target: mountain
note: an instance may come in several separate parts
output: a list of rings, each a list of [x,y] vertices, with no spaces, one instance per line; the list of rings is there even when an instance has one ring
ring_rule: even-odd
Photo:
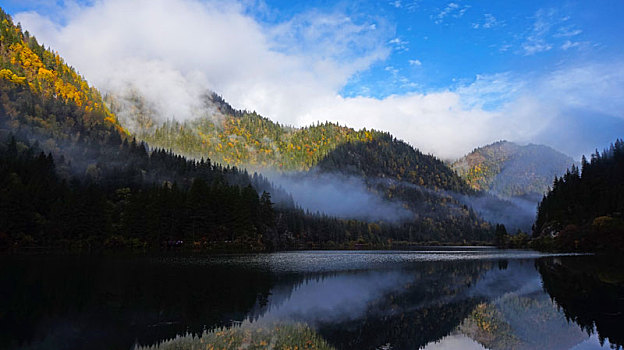
[[[369,190],[382,195],[386,199],[398,200],[409,209],[418,213],[445,212],[457,207],[470,206],[488,221],[503,223],[513,230],[529,231],[534,220],[537,203],[556,174],[562,174],[568,166],[574,163],[572,159],[546,146],[533,145],[521,146],[508,142],[501,142],[480,148],[453,164],[453,170],[435,157],[425,154],[387,133],[374,130],[357,130],[327,122],[301,128],[283,126],[253,112],[236,110],[215,93],[205,94],[204,99],[205,110],[197,111],[197,118],[181,122],[171,120],[158,122],[148,116],[157,114],[137,91],[128,96],[111,100],[111,104],[140,138],[152,144],[196,158],[207,157],[232,165],[289,172],[327,173],[354,176],[364,179]],[[442,202],[452,203],[445,209],[437,205]]]
[[[86,81],[56,53],[39,44],[35,38],[22,31],[20,26],[13,25],[11,18],[0,8],[0,35],[2,39],[0,47],[0,88],[2,95],[0,102],[4,116],[2,123],[6,126],[20,129],[25,132],[39,132],[50,136],[55,139],[64,140],[87,134],[96,137],[105,137],[113,133],[128,134],[107,107],[97,89],[90,87]]]
[[[208,157],[221,164],[258,169],[273,168],[283,171],[296,171],[309,170],[333,149],[346,142],[371,140],[377,132],[363,129],[358,131],[332,123],[326,123],[300,128],[284,126],[254,112],[235,110],[220,97],[214,93],[208,93],[203,96],[203,109],[197,112],[196,118],[182,122],[174,120],[158,120],[158,113],[136,90],[122,96],[108,95],[108,101],[112,109],[139,138],[155,146],[172,149],[187,156],[195,158]]]
[[[469,209],[445,199],[435,202],[440,211],[422,215],[414,212],[408,221],[371,220],[333,217],[319,213],[309,213],[295,206],[291,197],[264,177],[228,164],[241,164],[246,151],[249,158],[277,165],[280,160],[283,168],[310,169],[346,141],[368,142],[384,134],[367,130],[356,131],[336,124],[320,124],[306,129],[283,127],[251,113],[235,111],[212,96],[212,106],[221,106],[216,116],[222,123],[207,123],[205,119],[196,122],[215,129],[212,134],[224,139],[216,147],[229,148],[213,155],[227,164],[221,166],[203,153],[194,160],[183,157],[202,145],[214,145],[195,141],[203,137],[201,132],[184,126],[170,135],[176,147],[166,147],[165,138],[154,137],[154,145],[140,141],[141,135],[147,135],[118,113],[116,102],[107,100],[56,53],[37,43],[36,39],[13,23],[10,17],[0,9],[0,248],[12,249],[16,247],[62,247],[63,248],[90,249],[140,247],[142,249],[163,249],[181,245],[197,249],[243,249],[243,250],[293,249],[306,247],[387,247],[393,241],[444,241],[448,242],[488,241],[492,239],[492,229]],[[433,189],[438,186],[458,186],[458,178],[448,171],[437,176],[430,169],[443,169],[443,164],[429,156],[415,154],[428,160],[426,170],[412,174],[399,167],[389,172],[396,180],[400,176],[423,179],[423,185]],[[151,119],[149,108],[137,101],[136,120],[147,131],[161,126],[148,126]],[[389,140],[393,147],[406,147],[395,139]],[[235,156],[241,163],[232,163],[226,160]]]
[[[204,99],[205,110],[195,119],[180,122],[172,120],[158,122],[149,116],[157,114],[136,91],[129,96],[109,98],[113,110],[120,115],[124,115],[124,123],[141,139],[154,146],[170,149],[196,159],[207,157],[218,163],[254,169],[273,169],[284,172],[316,169],[326,172],[340,172],[369,177],[388,177],[433,189],[442,189],[464,193],[471,190],[448,166],[434,156],[424,154],[406,143],[385,132],[363,129],[359,130],[327,122],[299,128],[279,124],[254,112],[236,110],[215,93],[205,94]]]
[[[555,179],[552,189],[547,193],[539,204],[537,216],[533,232],[534,237],[540,238],[552,248],[567,250],[596,251],[624,251],[624,140],[618,140],[600,154],[597,150],[589,162],[583,157],[580,170],[574,166],[562,176]]]
[[[531,144],[523,146],[507,141],[499,141],[476,149],[452,164],[453,168],[473,189],[487,191],[502,197],[521,197],[530,198],[536,201],[545,193],[552,184],[554,177],[562,174],[575,162],[570,157],[547,146]]]
[[[338,146],[319,161],[315,168],[325,172],[338,172],[375,179],[392,179],[405,183],[435,190],[446,190],[464,194],[473,192],[461,178],[457,176],[455,172],[445,164],[434,156],[424,154],[401,140],[398,140],[388,133],[372,131],[370,138],[363,141],[348,141]]]
[[[253,112],[236,110],[214,93],[204,95],[204,109],[196,111],[198,118],[180,122],[172,120],[158,122],[152,117],[159,114],[134,90],[130,95],[109,97],[112,108],[138,137],[152,145],[168,149],[198,159],[205,157],[232,165],[254,168],[279,174],[271,177],[276,183],[283,186],[303,208],[349,219],[389,222],[402,227],[402,233],[394,236],[401,241],[454,241],[489,239],[492,228],[458,197],[476,194],[451,168],[432,155],[424,154],[406,143],[385,132],[364,129],[358,130],[328,122],[300,128],[283,126]]]
[[[463,194],[475,192],[450,168],[443,162],[431,155],[424,154],[410,145],[385,132],[363,129],[359,130],[327,122],[299,128],[281,125],[253,112],[235,110],[219,96],[213,93],[206,95],[204,116],[182,122],[171,120],[159,122],[149,116],[158,113],[145,107],[147,103],[138,94],[123,99],[132,101],[132,106],[118,103],[119,98],[111,98],[112,109],[124,117],[124,122],[141,139],[154,146],[172,150],[196,159],[207,158],[226,165],[282,172],[307,172],[336,173],[373,179],[388,179],[434,190],[445,190]]]
[[[91,86],[56,53],[41,45],[0,9],[0,248],[29,247],[97,248],[125,246],[158,248],[165,242],[189,240],[236,241],[238,245],[253,245],[261,247],[277,234],[274,212],[268,193],[258,194],[252,185],[280,194],[264,179],[238,170],[213,164],[209,161],[195,161],[158,149],[148,150],[148,146],[133,139],[104,102],[98,90]],[[262,234],[267,235],[264,242],[257,242]]]

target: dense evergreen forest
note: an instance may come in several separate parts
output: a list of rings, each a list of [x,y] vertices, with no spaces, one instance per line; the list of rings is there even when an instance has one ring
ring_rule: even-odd
[[[168,248],[184,245],[199,249],[263,250],[312,247],[389,247],[389,240],[412,241],[433,240],[440,237],[465,240],[488,240],[489,230],[452,232],[452,228],[446,228],[448,236],[441,236],[445,231],[434,232],[426,223],[398,225],[339,219],[317,214],[305,213],[295,207],[275,209],[268,191],[259,196],[250,182],[247,186],[227,184],[226,177],[228,173],[238,171],[204,162],[189,161],[161,150],[147,153],[143,144],[122,143],[116,156],[122,164],[148,163],[150,172],[174,170],[181,181],[157,183],[137,179],[137,174],[116,169],[96,179],[88,173],[84,176],[65,178],[61,174],[67,174],[69,166],[63,158],[56,162],[50,153],[46,154],[39,149],[38,145],[30,146],[12,138],[0,147],[0,181],[2,188],[0,195],[0,246],[5,249],[13,247],[42,247],[95,249],[128,247],[149,249]],[[257,183],[263,180],[259,175],[249,178]],[[193,179],[189,184],[184,179]]]
[[[434,190],[441,189],[463,194],[474,193],[465,182],[451,169],[440,160],[430,155],[425,155],[404,142],[396,139],[388,133],[375,132],[371,140],[364,142],[347,142],[342,144],[322,158],[316,167],[325,172],[338,172],[346,174],[379,179],[389,178]]]
[[[158,122],[151,117],[159,114],[135,91],[124,97],[107,96],[112,108],[137,136],[150,144],[171,149],[175,152],[196,158],[205,157],[232,165],[241,165],[286,173],[292,181],[315,182],[319,174],[337,178],[352,177],[362,179],[370,193],[410,211],[410,228],[406,240],[424,240],[454,241],[460,232],[466,232],[460,236],[472,237],[493,229],[470,206],[467,196],[478,195],[456,173],[440,160],[433,156],[424,154],[403,141],[398,140],[388,133],[371,130],[356,130],[327,122],[301,128],[285,127],[253,112],[235,110],[215,93],[205,94],[205,116],[183,122],[171,121]],[[349,218],[363,218],[358,215]]]
[[[108,96],[113,110],[120,114],[137,136],[151,145],[168,149],[193,158],[207,157],[218,163],[260,169],[271,168],[283,171],[304,171],[314,168],[326,172],[337,172],[371,178],[388,177],[433,189],[441,189],[464,193],[470,192],[470,188],[454,171],[434,156],[424,154],[386,132],[365,129],[357,130],[329,122],[321,123],[301,128],[283,126],[253,112],[236,110],[215,93],[204,95],[206,110],[217,110],[209,116],[183,122],[172,120],[158,122],[149,116],[158,114],[134,91],[130,96],[123,97],[124,103],[120,103],[118,98]]]
[[[218,158],[228,154],[228,144],[236,145],[236,154],[221,160],[233,164],[244,164],[285,171],[290,170],[303,170],[290,175],[294,179],[306,181],[320,174],[343,176],[352,176],[363,179],[369,191],[388,201],[398,202],[404,208],[410,210],[412,223],[405,239],[411,241],[425,240],[454,241],[461,231],[465,237],[482,236],[483,232],[492,230],[490,225],[486,222],[460,198],[478,194],[448,166],[434,156],[424,154],[406,143],[385,132],[362,130],[358,131],[331,123],[325,123],[303,128],[292,128],[282,126],[254,113],[234,109],[215,93],[206,97],[211,106],[216,106],[220,114],[181,123],[170,121],[158,125],[152,120],[144,117],[148,112],[140,112],[145,102],[140,102],[131,118],[139,135],[152,144],[170,147],[175,151],[196,156],[214,156]],[[209,142],[202,138],[207,135],[212,135],[211,140],[220,140],[229,133],[228,142]],[[300,148],[307,149],[307,143],[317,145],[308,151],[300,152]],[[277,152],[259,152],[263,148],[277,150]],[[240,134],[245,137],[232,137]],[[135,96],[136,102],[142,100]]]
[[[3,247],[70,247],[87,248],[124,247],[159,248],[181,245],[198,248],[261,250],[312,247],[388,247],[392,241],[424,242],[429,241],[466,242],[491,240],[491,228],[466,207],[462,219],[453,214],[443,220],[417,219],[402,223],[370,222],[335,218],[298,209],[288,194],[258,174],[251,175],[235,166],[221,166],[206,158],[188,159],[164,148],[154,148],[143,142],[138,142],[118,121],[97,90],[89,85],[54,52],[37,43],[36,39],[16,26],[5,12],[0,12],[2,39],[0,43],[0,140],[2,152],[0,202],[0,239]],[[352,136],[354,141],[373,138],[370,131],[355,132],[328,123],[329,129]],[[439,177],[422,179],[427,186],[443,186]],[[232,116],[244,119],[244,113],[231,110]],[[434,168],[442,163],[425,164]],[[307,158],[316,153],[306,151]],[[304,134],[296,136],[307,140]]]
[[[602,251],[609,250],[624,251],[624,141],[619,139],[607,149],[601,153],[597,151],[592,155],[589,161],[583,156],[580,170],[574,166],[561,177],[556,178],[550,191],[544,197],[539,206],[537,217],[533,231],[533,236],[540,239],[545,244],[564,250]]]
[[[284,171],[295,171],[308,170],[339,145],[351,141],[368,141],[380,133],[373,130],[357,130],[327,122],[301,128],[284,126],[254,112],[244,111],[234,109],[215,93],[207,93],[203,96],[204,110],[196,119],[181,122],[174,120],[158,120],[158,111],[152,108],[135,90],[129,96],[117,97],[110,94],[107,99],[112,108],[138,137],[152,145],[174,150],[179,153],[194,158],[208,157],[219,163],[234,166],[243,166],[251,168],[274,168]]]

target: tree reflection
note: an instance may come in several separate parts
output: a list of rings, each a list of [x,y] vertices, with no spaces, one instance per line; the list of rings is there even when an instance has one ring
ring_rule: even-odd
[[[537,261],[537,267],[543,279],[543,285],[545,290],[561,309],[567,318],[575,322],[589,334],[596,332],[602,344],[606,339],[613,345],[620,347],[624,346],[624,260],[611,257],[595,257],[565,257],[550,259],[544,259]]]

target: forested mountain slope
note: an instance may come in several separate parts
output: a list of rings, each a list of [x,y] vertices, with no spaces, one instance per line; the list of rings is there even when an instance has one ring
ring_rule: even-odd
[[[298,171],[310,169],[331,151],[341,144],[352,141],[370,141],[378,132],[366,130],[359,131],[332,123],[324,123],[301,128],[288,127],[274,122],[254,112],[235,110],[219,96],[213,93],[208,93],[203,96],[204,109],[197,112],[197,118],[182,122],[174,120],[156,120],[157,111],[153,110],[137,91],[129,95],[117,96],[110,95],[107,100],[116,113],[123,116],[124,123],[140,138],[155,146],[175,150],[180,153],[195,158],[208,157],[219,163],[234,166],[243,166],[256,169],[273,168],[283,171]]]
[[[0,9],[0,89],[1,93],[0,106],[4,115],[3,124],[16,128],[22,128],[47,134],[56,139],[66,139],[79,137],[83,134],[87,134],[102,137],[115,132],[126,134],[115,117],[106,106],[99,92],[88,84],[72,67],[68,66],[58,54],[40,45],[37,40],[26,32],[22,32],[20,27],[13,25],[11,18]]]
[[[458,197],[476,193],[448,166],[434,156],[424,154],[387,133],[373,130],[356,130],[328,122],[303,128],[285,127],[255,113],[235,110],[216,94],[205,95],[205,110],[198,119],[181,122],[173,121],[157,122],[149,115],[157,115],[137,93],[122,98],[124,102],[120,103],[120,97],[109,97],[113,109],[123,116],[124,123],[150,144],[170,149],[196,158],[203,157],[219,159],[227,164],[239,164],[251,167],[259,167],[267,171],[276,171],[281,174],[275,181],[282,184],[304,208],[342,217],[374,221],[380,220],[402,225],[409,234],[401,235],[401,240],[454,240],[457,235],[469,237],[491,230],[490,226]],[[360,197],[371,200],[369,208],[346,210],[342,207],[354,205],[349,199]],[[363,184],[364,188],[353,186],[354,182]],[[376,207],[381,210],[370,215]],[[328,191],[328,183],[335,191]]]
[[[326,156],[317,164],[317,168],[325,172],[339,172],[347,174],[379,179],[388,178],[403,182],[436,190],[440,189],[463,193],[473,192],[461,178],[451,169],[441,161],[433,156],[424,154],[402,141],[398,140],[388,133],[375,132],[373,137],[369,140],[358,142],[347,142],[338,146]]]
[[[573,167],[562,176],[555,179],[552,190],[547,193],[539,205],[538,213],[533,232],[534,237],[555,237],[555,245],[562,249],[571,250],[613,250],[624,251],[624,140],[617,141],[601,153],[592,154],[590,162],[583,157],[580,172],[577,167]]]
[[[0,41],[1,72],[0,81],[0,147],[2,154],[0,170],[0,246],[7,248],[25,246],[84,247],[95,248],[125,246],[156,248],[181,242],[186,246],[201,248],[274,249],[323,246],[344,247],[355,244],[373,247],[387,246],[389,241],[423,241],[440,240],[457,242],[492,239],[491,228],[472,214],[459,225],[447,225],[442,221],[414,219],[403,223],[357,221],[307,213],[295,207],[291,197],[261,176],[227,165],[221,166],[207,158],[194,160],[135,140],[119,123],[115,113],[103,103],[100,93],[89,85],[55,53],[38,44],[34,38],[23,32],[5,13],[0,11],[2,37]],[[343,139],[368,140],[373,138],[370,131],[358,131],[329,124],[326,130],[319,126],[296,133],[282,129],[294,139],[302,140],[300,148],[289,146],[292,163],[304,168],[314,165]],[[249,117],[249,122],[264,124],[262,139],[280,140],[279,133],[274,136],[269,120]],[[237,126],[231,139],[244,137]],[[264,155],[274,145],[267,141]],[[245,119],[237,111],[231,118]],[[458,230],[464,224],[469,230]]]
[[[506,141],[501,141],[476,149],[451,165],[457,171],[460,176],[465,179],[472,188],[491,192],[502,197],[511,197],[518,196],[539,198],[550,186],[554,177],[563,174],[574,162],[571,158],[547,146],[530,144],[525,146]]]
[[[424,154],[402,141],[396,139],[388,133],[366,129],[358,130],[328,122],[300,128],[284,126],[254,112],[235,110],[218,95],[213,93],[205,95],[206,110],[203,117],[183,122],[172,120],[159,122],[149,117],[150,109],[145,101],[137,94],[124,97],[125,104],[117,102],[120,98],[109,98],[112,108],[128,118],[127,123],[138,137],[155,146],[171,149],[194,158],[208,157],[216,162],[236,166],[284,171],[305,171],[315,168],[325,172],[338,172],[369,177],[388,177],[433,189],[442,189],[463,192],[470,190],[463,180],[456,175],[448,166],[433,156]]]

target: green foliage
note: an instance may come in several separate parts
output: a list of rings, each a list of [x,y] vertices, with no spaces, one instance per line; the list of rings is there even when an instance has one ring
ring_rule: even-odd
[[[336,171],[369,177],[389,177],[429,188],[450,190],[462,193],[470,191],[466,183],[441,161],[430,155],[425,155],[404,142],[396,139],[388,133],[363,129],[359,131],[333,123],[327,122],[301,128],[285,127],[253,112],[236,111],[228,105],[217,95],[213,94],[208,99],[220,107],[220,114],[216,114],[211,118],[206,117],[184,122],[166,121],[160,124],[151,119],[139,118],[143,113],[135,112],[133,117],[136,124],[137,136],[155,146],[173,150],[195,158],[208,157],[217,163],[254,168],[272,168],[284,171],[303,171],[315,167],[328,172]],[[121,110],[120,106],[110,97],[114,110]],[[139,96],[135,104],[142,104]]]
[[[221,112],[216,119],[202,119],[181,123],[171,121],[157,126],[151,119],[149,108],[137,97],[133,102],[139,112],[137,136],[151,142],[151,147],[130,137],[117,121],[115,101],[110,97],[106,105],[98,93],[55,53],[38,44],[36,40],[13,24],[9,16],[0,10],[0,69],[0,137],[7,152],[3,156],[0,202],[3,210],[0,226],[0,246],[76,246],[96,249],[110,247],[157,248],[180,240],[190,248],[249,250],[324,247],[331,241],[331,247],[388,247],[390,241],[436,241],[464,243],[491,240],[491,228],[467,208],[448,198],[441,199],[423,188],[469,192],[468,186],[441,162],[384,133],[366,130],[357,131],[331,122],[299,129],[282,126],[252,112],[235,111],[215,94],[207,98]],[[404,224],[374,223],[333,218],[295,208],[291,197],[258,174],[251,175],[236,166],[241,164],[290,170],[306,170],[318,165],[329,171],[351,172],[351,168],[335,167],[340,158],[348,165],[354,165],[352,155],[364,161],[356,171],[369,178],[380,176],[392,179],[396,184],[382,188],[369,180],[368,186],[388,198],[398,198],[412,209],[432,214],[416,215],[413,222]],[[400,186],[402,182],[414,183],[420,187]],[[191,156],[198,161],[187,160],[179,153]]]
[[[559,249],[572,250],[613,250],[620,251],[624,250],[624,218],[622,214],[624,210],[624,143],[621,139],[617,141],[600,154],[597,150],[592,156],[590,163],[583,157],[582,167],[581,171],[574,166],[563,176],[555,179],[552,190],[545,195],[539,206],[537,218],[533,232],[534,237],[555,236],[555,244]]]
[[[388,133],[381,133],[377,132],[371,140],[363,142],[348,142],[339,146],[319,162],[318,168],[327,172],[338,172],[353,175],[359,175],[365,178],[389,178],[428,188],[449,190],[459,193],[473,193],[464,181],[455,174],[456,173],[438,159],[430,155],[425,155],[404,142],[396,139]]]
[[[127,246],[152,247],[178,245],[178,241],[207,245],[215,241],[226,241],[241,249],[264,249],[260,238],[273,224],[271,202],[261,201],[255,189],[249,184],[245,186],[230,185],[225,180],[225,170],[208,163],[180,160],[169,177],[181,179],[180,184],[165,182],[160,186],[141,178],[143,171],[135,165],[123,170],[95,166],[90,169],[101,174],[97,181],[90,173],[67,181],[57,175],[55,162],[52,156],[28,147],[18,152],[16,139],[12,137],[0,156],[0,209],[0,232],[6,232],[14,245],[27,244],[42,246],[59,246],[65,243],[95,248]],[[146,163],[150,173],[168,170],[166,153],[156,151],[150,156],[140,150],[145,146],[133,144],[121,149],[116,156],[127,164]],[[67,165],[59,162],[59,166]]]
[[[91,249],[120,248],[143,248],[162,249],[180,245],[190,249],[227,250],[266,250],[304,248],[324,248],[329,241],[334,248],[389,248],[389,241],[425,241],[438,240],[460,242],[487,240],[489,228],[463,229],[461,221],[448,221],[448,226],[430,219],[399,225],[388,223],[373,223],[335,218],[325,215],[309,213],[293,207],[274,208],[270,193],[257,194],[256,189],[266,185],[266,180],[257,174],[250,176],[236,168],[224,167],[203,161],[191,161],[162,150],[147,151],[144,144],[125,141],[115,147],[99,149],[98,162],[85,167],[72,167],[63,155],[57,162],[51,154],[10,137],[0,148],[0,210],[0,227],[5,248],[31,246]],[[81,159],[74,155],[75,165]],[[273,194],[280,191],[269,187]],[[82,173],[71,175],[81,168]]]
[[[378,132],[363,130],[357,131],[331,123],[326,123],[298,129],[280,125],[254,113],[243,112],[237,116],[231,115],[213,119],[203,118],[185,122],[167,121],[152,128],[144,126],[154,124],[152,120],[144,123],[137,133],[137,136],[155,146],[171,149],[194,158],[208,157],[219,163],[235,166],[244,166],[252,168],[274,168],[285,171],[306,170],[311,168],[340,144],[351,141],[368,141]]]
[[[378,194],[388,200],[400,201],[404,207],[416,213],[411,223],[397,225],[380,236],[404,241],[440,241],[447,242],[490,241],[492,237],[490,226],[481,219],[470,209],[439,190],[447,190],[462,194],[475,193],[464,181],[439,159],[422,153],[387,133],[365,130],[358,131],[332,123],[324,123],[302,128],[285,127],[253,112],[234,110],[217,95],[207,96],[209,104],[218,107],[219,111],[210,118],[205,117],[184,122],[166,121],[160,124],[151,119],[147,120],[139,116],[150,114],[139,111],[146,108],[139,95],[133,98],[134,114],[130,119],[137,124],[134,128],[140,137],[150,143],[196,158],[207,157],[225,164],[277,169],[282,171],[309,170],[360,177],[364,179],[369,190]],[[344,234],[330,241],[339,245],[345,243]],[[119,102],[109,97],[114,109],[123,112]],[[361,231],[356,235],[350,227],[348,236],[357,241]],[[370,237],[369,233],[363,232],[364,237]]]

